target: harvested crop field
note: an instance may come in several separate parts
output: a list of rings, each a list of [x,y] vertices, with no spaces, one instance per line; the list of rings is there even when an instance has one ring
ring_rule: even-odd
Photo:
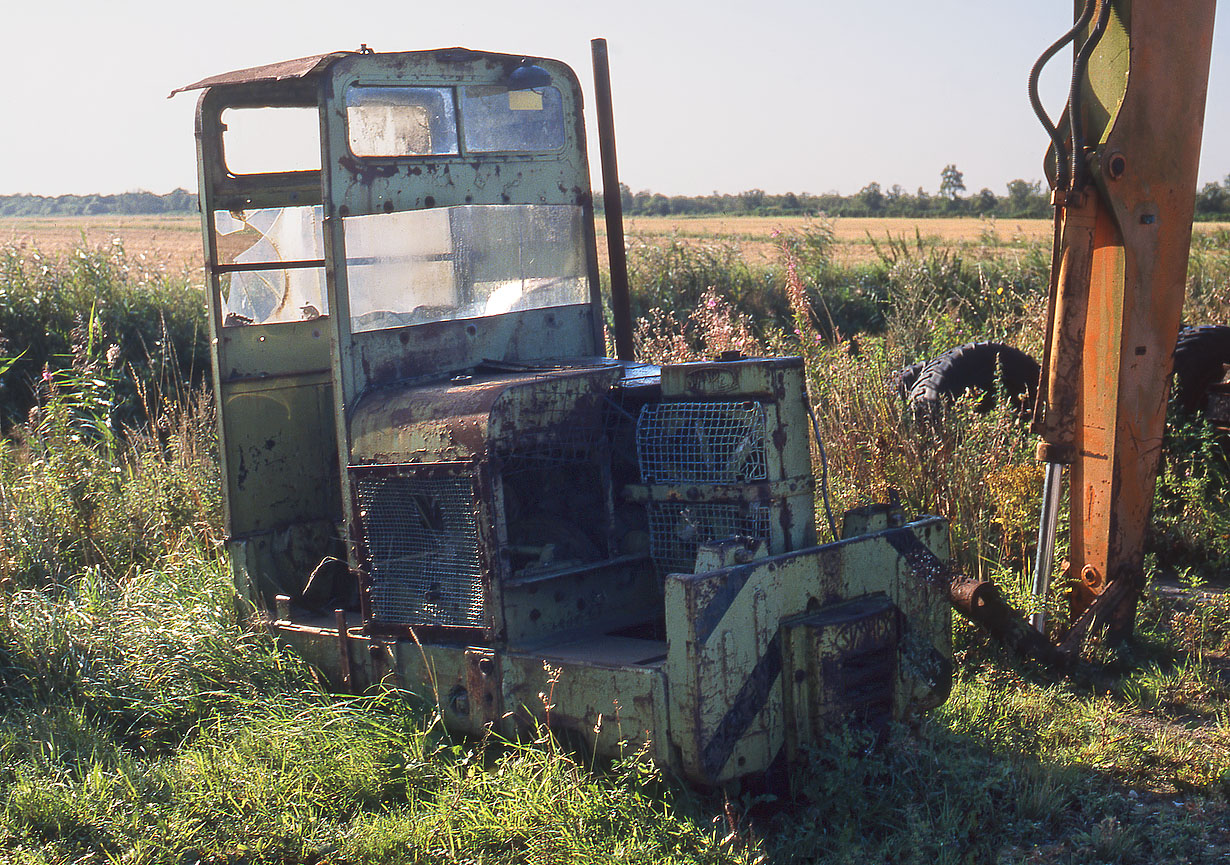
[[[831,247],[832,262],[839,266],[854,266],[876,260],[880,249],[895,241],[941,249],[961,250],[981,259],[1013,254],[1016,250],[1033,244],[1050,242],[1052,223],[1048,219],[966,218],[840,218],[831,220],[834,242]],[[686,242],[721,242],[735,244],[749,263],[763,264],[779,258],[779,236],[802,232],[817,223],[816,218],[801,216],[759,217],[745,216],[681,217],[677,216],[641,217],[626,219],[626,233],[634,243],[659,244],[676,239]],[[1195,226],[1195,232],[1210,232],[1230,227],[1230,223],[1200,223]],[[599,223],[599,235],[604,233],[604,226]]]
[[[1052,224],[1047,220],[1002,220],[963,218],[923,219],[897,218],[840,218],[831,221],[834,237],[832,252],[834,263],[847,266],[864,263],[876,257],[876,246],[896,240],[917,241],[939,248],[976,248],[987,250],[1049,239]],[[766,262],[778,257],[781,236],[799,233],[816,224],[816,218],[801,216],[762,217],[737,216],[691,217],[635,217],[627,220],[626,232],[633,241],[652,244],[677,239],[689,242],[726,242],[736,244],[748,262]]]
[[[187,215],[147,215],[111,216],[50,217],[22,217],[0,218],[0,244],[37,250],[52,254],[74,249],[84,245],[91,248],[109,245],[118,240],[131,256],[162,265],[176,271],[186,269],[192,273],[202,270],[201,229],[199,217]]]
[[[200,224],[197,217],[188,215],[108,216],[0,218],[0,241],[50,252],[64,251],[85,244],[92,247],[109,244],[118,239],[128,251],[142,254],[174,270],[198,271],[201,267]],[[834,239],[831,249],[833,264],[848,266],[866,263],[878,257],[877,249],[892,241],[921,242],[929,247],[965,250],[983,257],[1009,254],[1020,247],[1050,240],[1050,220],[975,218],[842,218],[831,221]],[[763,264],[779,259],[780,236],[800,233],[818,221],[806,216],[711,216],[693,217],[665,216],[627,218],[625,231],[632,244],[659,245],[677,241],[692,244],[719,243],[733,245],[750,264]],[[1197,233],[1229,228],[1230,223],[1201,223],[1195,229]],[[601,244],[605,244],[605,224],[599,217],[597,228]]]

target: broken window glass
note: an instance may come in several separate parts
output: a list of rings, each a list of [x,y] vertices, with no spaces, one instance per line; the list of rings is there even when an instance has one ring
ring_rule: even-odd
[[[320,206],[299,206],[241,211],[216,211],[214,217],[218,264],[229,268],[222,275],[221,295],[224,326],[308,320],[327,314],[323,244],[323,212]],[[287,262],[288,267],[276,268],[258,266]],[[256,266],[245,270],[244,265]]]
[[[344,218],[347,272],[353,332],[422,323],[487,316],[508,312],[590,302],[583,241],[581,207],[566,205],[472,205]]]

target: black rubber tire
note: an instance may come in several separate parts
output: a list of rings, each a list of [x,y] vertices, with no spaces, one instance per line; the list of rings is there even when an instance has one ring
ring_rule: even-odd
[[[888,383],[898,394],[901,399],[907,399],[918,377],[929,361],[919,361],[909,366],[896,370],[889,374]]]
[[[1180,331],[1174,353],[1175,394],[1182,408],[1189,412],[1195,412],[1203,409],[1207,401],[1209,386],[1223,379],[1224,365],[1230,364],[1230,327],[1218,325],[1206,325],[1195,327],[1186,327]]]
[[[1001,390],[1006,393],[1016,413],[1024,417],[1032,412],[1040,375],[1040,366],[1031,356],[1015,348],[996,342],[969,343],[950,350],[930,361],[919,374],[910,391],[909,400],[919,410],[936,411],[944,404],[953,402],[967,392],[972,392],[978,397],[973,410],[984,414],[994,408]]]

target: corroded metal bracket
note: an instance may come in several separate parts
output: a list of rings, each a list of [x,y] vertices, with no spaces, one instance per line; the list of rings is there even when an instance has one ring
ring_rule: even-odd
[[[874,726],[935,705],[946,696],[952,667],[947,589],[949,577],[947,523],[937,518],[926,518],[899,528],[695,574],[672,574],[665,580],[668,650],[664,669],[671,684],[670,737],[685,778],[708,786],[749,772],[748,766],[767,766],[819,741],[820,732],[855,717]]]

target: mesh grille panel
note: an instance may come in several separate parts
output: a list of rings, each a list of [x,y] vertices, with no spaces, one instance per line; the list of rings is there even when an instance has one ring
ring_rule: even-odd
[[[735,403],[658,403],[644,406],[638,419],[636,435],[637,451],[643,483],[699,482],[704,483],[732,483],[766,479],[765,438],[765,412],[763,406],[753,402]]]
[[[398,624],[484,627],[483,589],[472,479],[466,478],[356,477],[361,519],[371,567],[371,603],[374,620]]]
[[[768,540],[771,509],[756,503],[746,506],[729,503],[700,503],[652,502],[649,507],[651,556],[661,573],[691,573],[694,569],[696,556],[700,543],[736,535]]]

